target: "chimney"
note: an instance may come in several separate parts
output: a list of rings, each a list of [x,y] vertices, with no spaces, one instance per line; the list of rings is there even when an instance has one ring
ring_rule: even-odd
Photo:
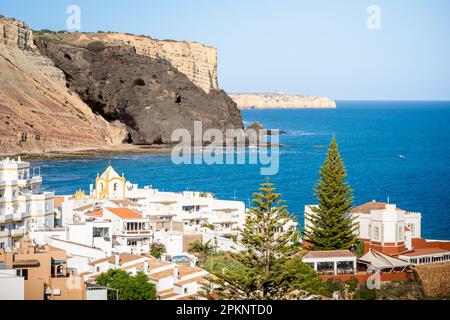
[[[118,254],[116,254],[114,258],[116,259],[114,259],[115,263],[115,269],[118,269],[120,264],[120,255]]]
[[[143,264],[143,272],[146,274],[148,274],[149,264],[148,260],[145,260]]]

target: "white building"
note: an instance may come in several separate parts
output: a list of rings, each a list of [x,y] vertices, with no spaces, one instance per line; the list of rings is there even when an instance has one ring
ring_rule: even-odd
[[[421,238],[421,213],[416,213],[408,212],[399,208],[394,204],[381,203],[373,201],[354,208],[349,212],[354,218],[357,225],[358,238],[364,242],[365,253],[372,249],[386,254],[393,255],[413,249],[413,240]],[[305,216],[312,213],[312,206],[305,206]],[[305,218],[305,227],[308,228],[311,222]]]
[[[17,275],[17,270],[13,269],[3,269],[0,262],[0,301],[8,300],[12,301],[13,300],[24,300],[25,294],[25,288],[24,277]]]
[[[195,267],[185,266],[181,266],[174,263],[166,262],[159,260],[147,255],[135,255],[127,253],[123,253],[89,262],[89,271],[84,273],[85,281],[92,282],[98,275],[111,269],[117,269],[124,270],[133,275],[142,272],[148,275],[149,282],[153,283],[156,287],[158,298],[162,300],[172,300],[181,299],[197,295],[202,289],[202,285],[206,283],[211,276],[207,271]]]
[[[222,234],[238,234],[238,228],[242,227],[245,222],[245,203],[238,201],[215,200],[214,196],[208,193],[196,192],[183,192],[179,193],[171,192],[163,192],[151,187],[138,188],[140,187],[126,180],[123,174],[119,175],[110,165],[102,174],[97,176],[95,186],[91,185],[90,195],[93,201],[112,200],[118,201],[123,200],[129,200],[125,206],[130,207],[134,202],[134,207],[142,212],[144,217],[149,218],[159,217],[184,223],[186,231],[200,231],[207,224]]]
[[[359,226],[359,238],[363,240],[368,247],[377,251],[389,254],[394,254],[413,249],[413,239],[421,238],[421,213],[413,213],[397,208],[395,204],[391,204],[381,203],[373,201],[354,208],[351,212],[356,219],[355,221]]]
[[[40,188],[42,181],[40,174],[40,168],[31,168],[29,162],[21,161],[20,156],[17,160],[7,158],[0,161],[0,249],[13,247],[21,237],[31,231],[50,229],[54,227],[54,192],[42,192]]]
[[[91,185],[89,196],[79,189],[74,196],[65,196],[61,198],[61,217],[62,225],[74,234],[76,229],[80,236],[69,235],[63,239],[102,248],[107,244],[99,245],[100,238],[94,240],[87,224],[92,222],[109,224],[108,231],[102,230],[105,239],[109,238],[114,249],[118,252],[128,252],[137,254],[149,252],[151,243],[160,243],[164,245],[168,254],[174,256],[183,254],[187,247],[184,235],[200,234],[200,241],[203,233],[213,233],[217,237],[233,235],[237,236],[239,228],[243,227],[245,220],[245,203],[237,201],[216,200],[211,194],[198,192],[164,192],[148,187],[140,188],[126,180],[123,174],[119,175],[110,165],[101,175],[97,175],[95,185]]]

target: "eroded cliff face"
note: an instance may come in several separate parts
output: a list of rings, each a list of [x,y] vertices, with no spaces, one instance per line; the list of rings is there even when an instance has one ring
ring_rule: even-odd
[[[126,124],[130,135],[128,141],[137,144],[170,144],[173,131],[182,128],[193,133],[193,121],[201,121],[204,129],[215,128],[223,131],[229,128],[242,128],[242,118],[237,106],[223,91],[210,88],[208,93],[190,80],[188,76],[180,71],[165,59],[155,59],[143,54],[139,54],[134,46],[98,42],[98,37],[90,38],[83,34],[84,42],[69,43],[67,37],[57,39],[53,36],[40,36],[36,42],[42,53],[47,56],[65,73],[68,87],[78,95],[92,110],[110,121],[119,121]]]
[[[12,47],[16,47],[22,50],[31,49],[35,48],[33,41],[33,33],[24,22],[14,19],[0,18],[0,40],[2,44],[8,46]]]
[[[111,45],[124,45],[133,47],[137,54],[144,55],[157,60],[166,60],[179,71],[187,76],[190,81],[208,93],[211,89],[218,89],[217,60],[217,49],[194,42],[190,42],[163,40],[158,40],[145,36],[117,33],[59,33],[57,34],[47,34],[44,36],[57,42],[70,44],[74,46],[86,47],[89,43],[100,42]]]
[[[120,123],[109,123],[100,116],[94,114],[90,108],[76,95],[67,88],[64,74],[56,67],[50,59],[41,55],[33,43],[33,33],[25,23],[12,19],[0,19],[0,154],[35,153],[41,153],[55,151],[69,152],[73,151],[108,148],[121,144],[127,136],[126,126]]]
[[[240,109],[289,109],[316,108],[336,108],[336,102],[328,97],[309,96],[297,95],[290,95],[279,93],[234,93],[229,95],[237,104]]]
[[[0,154],[67,152],[103,149],[108,150],[124,150],[124,143],[145,144],[157,144],[170,142],[173,130],[183,128],[193,132],[193,121],[202,121],[204,128],[216,128],[222,130],[229,128],[242,128],[242,118],[236,104],[221,90],[217,89],[216,50],[196,43],[153,40],[147,37],[119,34],[40,33],[34,34],[25,23],[12,19],[0,19]]]

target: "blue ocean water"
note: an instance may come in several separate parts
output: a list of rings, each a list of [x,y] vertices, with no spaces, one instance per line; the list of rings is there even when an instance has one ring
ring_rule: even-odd
[[[315,185],[320,167],[327,151],[313,146],[327,145],[335,134],[348,171],[348,180],[354,191],[356,205],[374,200],[394,203],[404,210],[423,212],[423,236],[434,239],[450,239],[450,102],[353,102],[339,101],[337,110],[249,110],[242,113],[247,124],[258,120],[266,128],[286,130],[280,141],[284,146],[280,151],[280,172],[272,178],[291,210],[303,221],[303,209],[306,204],[315,203],[312,190]],[[97,172],[101,172],[111,163],[120,173],[124,172],[127,179],[142,186],[147,185],[166,191],[209,191],[224,199],[238,199],[248,203],[261,182],[266,180],[260,173],[260,167],[255,165],[174,165],[169,155],[129,155],[82,159],[35,161],[32,166],[40,166],[44,181],[43,187],[47,190],[54,190],[58,194],[73,194],[79,187],[89,191],[89,185],[95,179]]]

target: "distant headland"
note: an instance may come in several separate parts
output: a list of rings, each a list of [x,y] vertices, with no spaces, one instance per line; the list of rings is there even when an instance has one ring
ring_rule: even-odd
[[[313,108],[336,109],[336,102],[328,97],[297,95],[290,95],[282,93],[231,93],[227,94],[237,103],[239,109],[296,109]]]

